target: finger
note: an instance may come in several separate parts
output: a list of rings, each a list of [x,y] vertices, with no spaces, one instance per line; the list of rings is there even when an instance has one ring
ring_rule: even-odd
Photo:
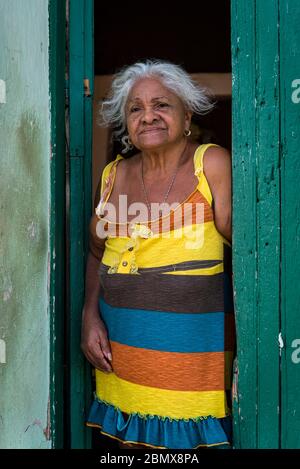
[[[111,351],[110,344],[107,338],[101,338],[100,346],[103,354],[106,359],[111,362],[112,362],[112,355]]]
[[[105,368],[105,371],[112,372],[112,367],[109,361],[104,357],[103,357],[101,361],[101,365]]]
[[[112,368],[110,363],[103,353],[101,348],[100,344],[97,344],[97,345],[90,349],[89,351],[93,359],[93,360],[97,365],[96,367],[98,368],[99,366],[104,367],[105,370],[108,371],[112,371]]]
[[[103,349],[102,350],[103,354],[108,361],[111,362],[112,362],[112,355],[110,351],[111,350]]]
[[[104,372],[111,372],[112,370],[112,369],[109,364],[105,359],[106,358],[102,357],[96,356],[91,353],[88,353],[87,356],[88,361],[97,369]]]

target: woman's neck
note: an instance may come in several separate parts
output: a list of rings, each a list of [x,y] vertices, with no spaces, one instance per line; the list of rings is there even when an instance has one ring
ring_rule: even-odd
[[[169,177],[172,172],[179,166],[184,165],[190,157],[190,150],[191,144],[185,140],[177,144],[172,147],[164,148],[156,150],[146,150],[141,152],[141,156],[143,164],[143,172],[146,177],[151,175],[151,180],[154,175],[162,178],[165,177]]]

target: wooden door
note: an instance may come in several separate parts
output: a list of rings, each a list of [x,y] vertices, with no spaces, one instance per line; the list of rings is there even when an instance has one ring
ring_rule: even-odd
[[[85,266],[88,244],[88,228],[92,207],[91,161],[92,147],[92,110],[93,88],[93,0],[70,0],[69,5],[69,127],[70,131],[69,146],[69,218],[68,222],[69,254],[69,327],[68,336],[69,344],[68,348],[69,386],[69,413],[68,420],[71,448],[89,448],[91,443],[91,431],[85,425],[85,421],[87,408],[91,402],[91,369],[81,351],[80,346],[81,316],[84,298]]]
[[[238,360],[235,378],[237,389],[234,400],[235,446],[239,448],[300,448],[300,406],[298,398],[300,387],[300,317],[299,313],[300,299],[298,280],[300,266],[299,234],[300,198],[297,179],[300,174],[299,149],[299,124],[300,96],[299,53],[300,35],[299,31],[300,5],[296,0],[269,0],[259,1],[233,0],[231,17],[232,29],[233,101],[233,251],[234,285],[238,343]]]
[[[300,268],[300,244],[299,240],[300,210],[300,195],[299,188],[300,166],[300,43],[300,3],[296,0],[280,0],[279,5],[280,29],[279,33],[280,55],[280,99],[281,111],[280,120],[281,142],[281,275],[280,292],[282,348],[281,359],[281,448],[300,448],[300,404],[299,400],[300,392],[300,290],[299,286]]]

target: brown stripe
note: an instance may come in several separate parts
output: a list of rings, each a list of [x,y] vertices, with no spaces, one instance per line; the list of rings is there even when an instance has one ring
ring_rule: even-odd
[[[112,363],[113,370],[119,378],[138,384],[163,389],[189,391],[212,391],[225,390],[226,376],[224,360],[225,356],[224,352],[198,353],[186,353],[164,352],[157,351],[132,347],[111,341],[112,355],[113,358]]]
[[[138,269],[138,273],[150,273],[154,272],[158,273],[158,272],[162,273],[163,272],[167,273],[167,272],[171,273],[175,272],[191,270],[209,268],[220,264],[223,262],[220,260],[193,260],[191,261],[185,261],[174,264],[171,264],[157,267],[141,268]]]
[[[112,306],[118,307],[165,311],[184,313],[196,313],[219,312],[223,311],[228,312],[232,311],[231,302],[224,302],[224,274],[220,273],[213,275],[172,275],[156,272],[137,274],[123,274],[118,273],[110,274],[107,273],[107,267],[102,264],[100,270],[100,278],[103,289],[105,301]]]

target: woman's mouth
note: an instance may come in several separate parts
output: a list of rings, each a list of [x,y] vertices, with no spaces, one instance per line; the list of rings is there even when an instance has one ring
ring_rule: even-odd
[[[164,131],[167,129],[163,128],[148,128],[150,129],[145,129],[139,133],[142,133],[140,134],[149,133],[154,133],[162,131]]]

